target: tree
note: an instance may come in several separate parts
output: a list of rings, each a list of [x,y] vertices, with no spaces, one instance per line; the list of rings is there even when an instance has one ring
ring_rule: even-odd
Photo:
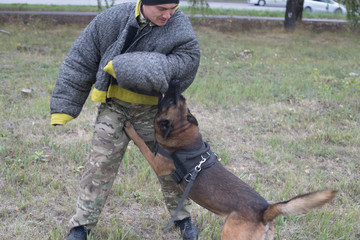
[[[296,21],[302,21],[303,6],[304,0],[287,0],[284,26],[286,30],[290,31],[294,31],[295,29],[295,25]],[[345,5],[347,10],[347,19],[349,24],[352,29],[360,31],[360,0],[339,0],[339,2]]]
[[[286,6],[285,17],[284,26],[286,30],[290,31],[294,31],[295,29],[295,23],[296,21],[300,21],[302,20],[303,6],[304,0],[287,0]]]
[[[347,18],[351,28],[356,29],[359,31],[360,31],[360,22],[359,24],[360,18],[360,0],[342,0],[341,2],[346,6],[347,10]]]
[[[115,2],[115,0],[104,0],[105,4],[105,7],[108,8],[114,6]],[[101,11],[102,11],[102,0],[97,0],[98,10]]]
[[[207,1],[208,0],[189,0],[187,1],[191,4],[190,9],[190,13],[193,14],[193,12],[198,11],[196,10],[200,10],[200,11],[204,16],[206,12],[209,8],[209,5]]]

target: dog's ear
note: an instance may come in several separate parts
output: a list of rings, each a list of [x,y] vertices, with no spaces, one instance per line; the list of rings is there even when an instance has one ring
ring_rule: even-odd
[[[172,121],[168,119],[162,119],[158,121],[158,126],[160,129],[162,133],[164,139],[166,140],[166,139],[168,135],[173,129]]]
[[[197,126],[198,126],[198,122],[196,118],[192,115],[189,109],[188,110],[187,120],[191,123],[196,125]]]

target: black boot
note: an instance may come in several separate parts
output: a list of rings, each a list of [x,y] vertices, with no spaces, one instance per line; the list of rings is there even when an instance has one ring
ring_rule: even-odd
[[[191,221],[190,217],[179,221],[175,221],[175,225],[179,227],[183,238],[183,240],[191,240],[198,239],[198,235],[199,235],[198,231],[195,225],[192,224]]]
[[[83,226],[79,226],[71,229],[69,234],[66,239],[67,240],[86,240],[87,238],[87,236],[90,232],[90,230],[88,230]]]

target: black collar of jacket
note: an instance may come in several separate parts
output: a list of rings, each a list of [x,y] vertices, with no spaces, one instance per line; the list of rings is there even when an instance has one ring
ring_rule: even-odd
[[[198,149],[188,151],[184,150],[178,150],[171,154],[167,152],[156,143],[156,154],[158,153],[166,157],[173,159],[176,170],[170,175],[176,183],[179,184],[185,176],[194,171],[196,166],[198,166],[203,159],[207,160],[201,165],[201,169],[207,168],[213,165],[217,159],[216,154],[212,152],[208,143],[203,142],[202,147]]]

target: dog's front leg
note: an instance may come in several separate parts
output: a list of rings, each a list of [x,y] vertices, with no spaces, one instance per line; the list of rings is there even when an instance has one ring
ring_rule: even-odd
[[[124,130],[128,136],[140,150],[143,155],[155,172],[158,176],[168,175],[172,173],[175,169],[175,167],[172,160],[158,154],[156,157],[154,155],[148,147],[144,141],[137,133],[131,123],[127,121],[124,125]]]
[[[126,121],[124,125],[124,130],[128,136],[135,144],[139,149],[151,166],[151,167],[155,168],[153,167],[154,159],[154,155],[148,147],[142,138],[138,135],[133,126],[130,122]]]

